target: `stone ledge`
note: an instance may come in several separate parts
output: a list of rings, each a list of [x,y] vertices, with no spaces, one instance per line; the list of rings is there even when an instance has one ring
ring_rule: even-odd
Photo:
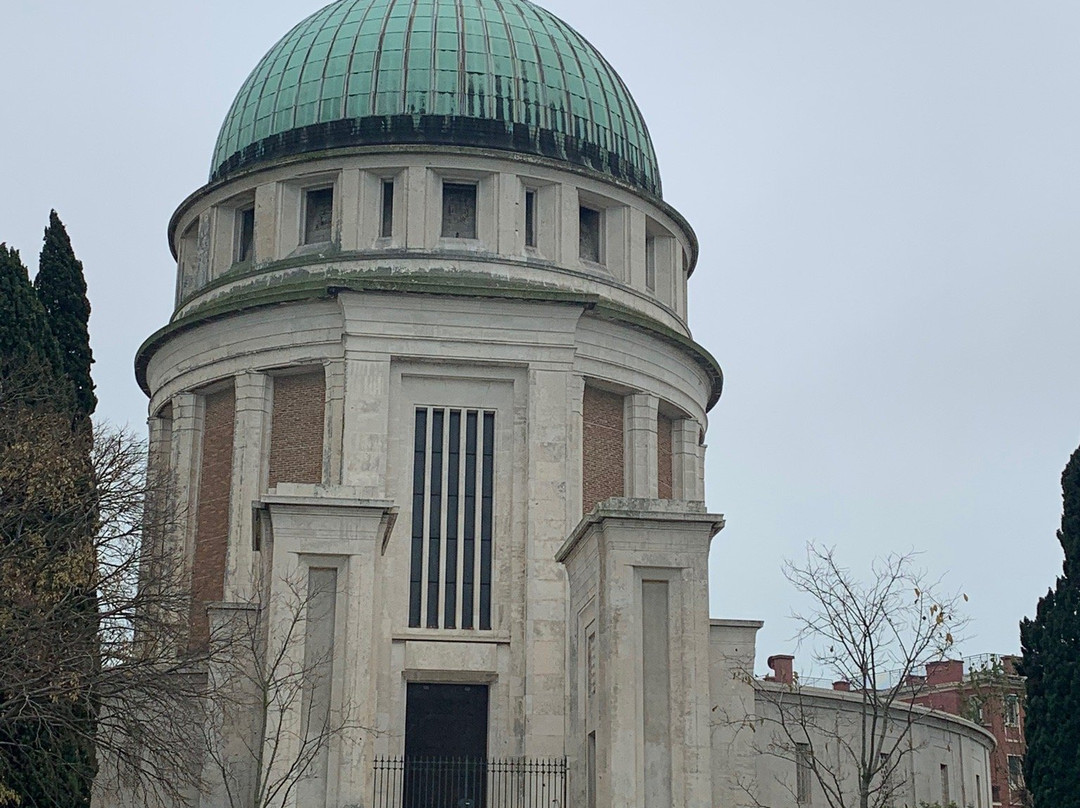
[[[725,521],[722,515],[708,513],[704,502],[672,500],[621,498],[610,498],[599,503],[580,521],[556,554],[556,561],[564,562],[590,529],[606,520],[637,521],[672,524],[679,523],[709,524],[710,538],[723,528]]]

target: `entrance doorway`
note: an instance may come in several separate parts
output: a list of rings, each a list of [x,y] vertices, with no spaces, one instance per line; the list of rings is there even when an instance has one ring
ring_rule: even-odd
[[[486,770],[489,690],[487,685],[423,684],[410,683],[407,687],[406,710],[404,808],[484,808],[487,776]]]

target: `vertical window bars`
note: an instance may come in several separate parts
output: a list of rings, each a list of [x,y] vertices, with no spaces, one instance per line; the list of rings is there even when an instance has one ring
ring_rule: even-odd
[[[440,629],[491,630],[494,455],[495,412],[483,410],[419,407],[415,413],[409,619],[409,627]]]

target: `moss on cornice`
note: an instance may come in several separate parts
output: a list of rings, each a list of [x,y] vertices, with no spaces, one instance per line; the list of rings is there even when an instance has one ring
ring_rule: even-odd
[[[247,311],[316,299],[333,299],[340,291],[434,295],[462,297],[506,299],[572,305],[590,310],[600,318],[625,325],[658,338],[690,355],[710,379],[711,390],[706,409],[710,410],[718,401],[723,389],[723,373],[719,364],[711,354],[691,339],[664,325],[631,309],[593,294],[569,291],[545,285],[500,280],[484,275],[439,274],[409,275],[388,272],[357,275],[337,275],[321,273],[303,278],[291,277],[287,284],[252,284],[201,306],[170,323],[150,336],[138,349],[135,360],[136,379],[145,393],[150,395],[146,377],[147,367],[152,356],[168,339],[201,325]]]

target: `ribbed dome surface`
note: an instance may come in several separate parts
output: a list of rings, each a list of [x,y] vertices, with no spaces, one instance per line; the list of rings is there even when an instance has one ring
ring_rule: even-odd
[[[640,111],[617,73],[582,36],[549,12],[526,0],[338,0],[301,22],[268,52],[245,82],[225,119],[214,154],[211,179],[220,179],[241,168],[278,157],[340,147],[403,144],[478,146],[545,156],[598,170],[659,197],[661,188],[654,150]]]

